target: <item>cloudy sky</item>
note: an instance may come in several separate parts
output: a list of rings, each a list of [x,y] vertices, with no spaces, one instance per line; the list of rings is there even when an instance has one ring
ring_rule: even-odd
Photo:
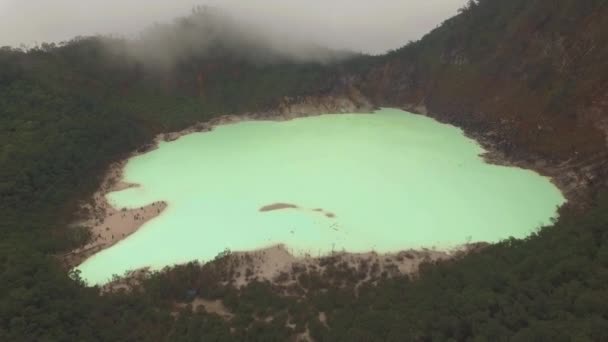
[[[286,37],[302,38],[336,48],[372,53],[380,53],[403,45],[408,41],[417,39],[455,13],[467,1],[463,0],[0,0],[0,46],[7,45],[17,46],[22,43],[30,46],[36,43],[66,40],[78,35],[107,34],[130,36],[135,34],[145,27],[155,22],[166,22],[177,16],[187,14],[194,4],[211,5],[227,9],[234,17],[262,25],[282,34]]]

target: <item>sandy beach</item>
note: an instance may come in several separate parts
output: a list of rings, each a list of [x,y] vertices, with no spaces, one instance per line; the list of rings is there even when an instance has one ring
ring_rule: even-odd
[[[370,252],[362,253],[336,252],[327,256],[313,257],[309,255],[301,256],[294,256],[284,244],[270,247],[250,252],[235,252],[232,256],[241,260],[234,272],[239,275],[234,279],[234,285],[238,287],[246,286],[250,282],[254,280],[263,281],[267,280],[274,283],[287,281],[284,275],[290,275],[294,269],[324,271],[327,266],[324,261],[329,257],[335,258],[335,263],[345,263],[350,268],[359,269],[361,264],[377,265],[377,270],[371,270],[363,281],[369,280],[375,277],[374,273],[379,275],[385,272],[390,276],[416,273],[421,263],[450,259],[466,248],[450,251],[439,251],[427,249],[417,250],[406,250],[394,253],[382,253]]]
[[[107,200],[106,195],[111,192],[118,191],[138,186],[137,184],[132,184],[121,181],[126,160],[112,165],[100,188],[94,195],[90,202],[82,206],[89,212],[89,217],[83,221],[75,223],[89,228],[91,235],[91,239],[87,244],[64,255],[63,260],[67,266],[74,267],[101,250],[108,248],[131,235],[147,222],[161,214],[168,205],[164,202],[160,201],[138,208],[130,209],[113,207]]]
[[[483,243],[473,243],[449,250],[422,249],[418,250],[403,250],[398,252],[386,253],[367,252],[363,253],[338,252],[314,257],[309,255],[295,256],[286,245],[281,244],[251,251],[236,251],[228,254],[229,262],[225,264],[232,277],[227,282],[240,289],[253,281],[265,281],[285,287],[296,283],[295,276],[300,273],[311,272],[318,272],[322,275],[328,267],[334,267],[338,265],[367,274],[363,278],[358,280],[358,284],[371,281],[376,281],[384,277],[394,277],[402,275],[415,275],[418,271],[421,264],[457,258],[473,251],[480,250],[489,244]],[[130,272],[126,277],[119,278],[102,286],[102,292],[111,292],[121,290],[129,291],[132,287],[137,286],[142,279],[151,275],[154,271],[145,268]],[[207,310],[209,305],[203,299],[197,300],[193,304],[202,304]]]

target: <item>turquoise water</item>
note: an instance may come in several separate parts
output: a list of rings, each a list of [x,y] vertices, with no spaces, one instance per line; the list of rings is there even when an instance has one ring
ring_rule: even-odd
[[[556,215],[556,208],[565,201],[560,192],[548,179],[528,170],[485,164],[479,155],[483,150],[476,142],[464,136],[460,129],[439,123],[430,118],[392,109],[383,109],[372,114],[343,114],[312,117],[283,122],[251,121],[217,127],[211,132],[190,134],[170,143],[161,143],[157,150],[132,158],[126,166],[125,180],[142,186],[108,194],[109,200],[116,207],[138,207],[162,200],[168,202],[168,208],[158,217],[150,221],[128,238],[86,260],[79,268],[84,279],[93,284],[106,282],[112,275],[147,266],[156,268],[197,259],[209,260],[225,249],[250,250],[283,242],[296,253],[324,254],[335,250],[384,252],[423,247],[449,248],[471,241],[495,242],[510,237],[523,238]],[[291,204],[298,207],[264,211],[259,208],[277,203]]]

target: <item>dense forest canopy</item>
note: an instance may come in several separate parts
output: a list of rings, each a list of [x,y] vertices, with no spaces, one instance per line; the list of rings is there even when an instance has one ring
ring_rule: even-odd
[[[608,335],[608,205],[599,182],[592,186],[597,196],[586,212],[565,208],[558,222],[522,240],[511,239],[453,261],[423,266],[418,277],[383,278],[354,289],[357,272],[334,265],[325,274],[303,273],[292,290],[303,295],[286,295],[277,285],[255,282],[238,291],[224,282],[228,254],[206,265],[188,264],[153,276],[132,293],[99,294],[98,288],[88,288],[61,266],[56,256],[84,243],[87,232],[70,224],[79,214],[79,203],[95,192],[108,165],[150,142],[157,133],[173,131],[222,114],[236,114],[273,108],[284,96],[317,96],[341,91],[351,80],[378,105],[401,105],[426,99],[425,105],[438,113],[454,110],[456,123],[501,124],[516,149],[531,146],[529,152],[560,160],[576,153],[593,157],[602,153],[606,143],[600,130],[589,123],[606,114],[598,103],[608,72],[605,43],[608,26],[605,0],[514,1],[480,0],[470,2],[461,12],[420,40],[383,56],[354,56],[342,62],[345,53],[312,47],[304,49],[321,58],[302,60],[273,48],[272,42],[240,36],[237,30],[202,41],[195,36],[179,41],[171,38],[217,19],[216,13],[199,10],[167,27],[155,27],[134,41],[101,37],[81,37],[60,45],[46,44],[26,50],[4,47],[0,51],[0,341],[120,341],[287,340],[306,331],[317,341],[391,340],[396,341],[598,341]],[[195,312],[185,305],[176,316],[174,304],[191,300],[184,294],[193,289],[207,299],[220,299],[234,315],[229,321],[211,313]],[[172,46],[162,58],[142,59],[170,42]],[[540,119],[552,130],[530,133]],[[583,120],[576,111],[579,102],[589,115]],[[571,56],[561,50],[583,52]]]

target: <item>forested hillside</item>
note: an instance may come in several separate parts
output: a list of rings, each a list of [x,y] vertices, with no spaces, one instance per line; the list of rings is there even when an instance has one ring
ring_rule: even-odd
[[[305,61],[268,50],[264,44],[239,49],[239,39],[227,45],[216,39],[203,50],[185,49],[160,66],[132,53],[130,41],[97,37],[81,38],[56,46],[47,44],[25,51],[6,47],[0,50],[0,341],[110,341],[291,340],[307,331],[317,341],[391,340],[396,341],[599,341],[608,335],[608,202],[601,195],[606,179],[606,112],[608,108],[608,0],[482,0],[470,3],[461,13],[418,41],[383,56],[358,56],[342,62],[343,53],[317,52],[327,58]],[[293,99],[345,94],[356,88],[376,105],[413,108],[457,125],[495,145],[510,160],[553,174],[592,198],[586,210],[565,209],[559,222],[522,241],[509,240],[453,261],[424,266],[417,278],[382,278],[354,289],[357,271],[337,265],[324,274],[301,274],[291,292],[267,283],[252,283],[241,291],[223,283],[228,255],[206,265],[186,265],[154,276],[133,293],[99,294],[98,288],[88,288],[62,268],[56,256],[85,242],[87,232],[69,224],[79,215],[79,203],[95,192],[108,165],[149,143],[156,134],[181,129],[196,122],[222,115],[275,109],[288,96]],[[213,313],[193,313],[186,305],[178,315],[174,304],[191,300],[185,294],[194,289],[208,300],[220,299],[233,315],[229,321]],[[176,22],[167,33],[206,19],[205,13],[195,12],[191,17]]]
[[[480,0],[471,2],[458,14],[420,40],[386,55],[371,59],[371,66],[360,73],[359,86],[364,93],[379,102],[426,112],[443,121],[453,123],[485,141],[489,141],[512,162],[536,169],[555,178],[560,184],[578,188],[577,198],[600,185],[605,186],[608,178],[607,122],[608,99],[608,2],[604,0],[518,0],[508,1]]]

